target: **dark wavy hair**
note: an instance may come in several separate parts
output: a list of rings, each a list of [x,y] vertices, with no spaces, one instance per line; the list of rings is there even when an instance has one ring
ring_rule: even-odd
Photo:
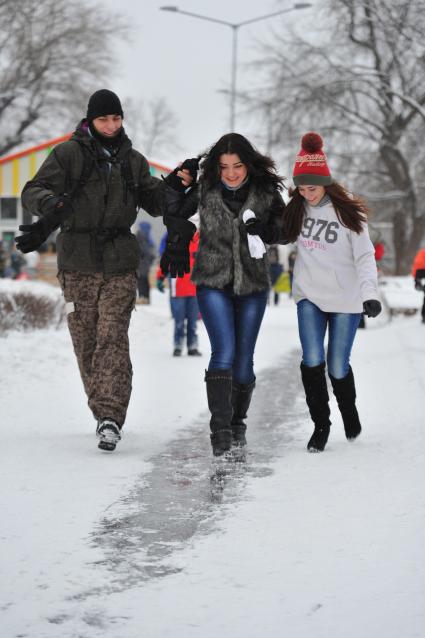
[[[249,177],[254,184],[263,188],[272,190],[277,189],[281,190],[283,187],[283,177],[277,174],[275,163],[270,157],[263,155],[242,135],[235,133],[230,133],[223,136],[208,150],[201,155],[202,182],[207,190],[211,189],[221,181],[220,164],[220,157],[224,154],[234,154],[238,155],[242,163],[246,165]]]
[[[364,201],[348,192],[341,184],[335,182],[330,185],[324,186],[326,194],[328,195],[335,209],[338,219],[342,225],[359,234],[362,232],[362,223],[366,222],[370,212],[368,207]],[[304,205],[305,199],[299,192],[298,188],[289,190],[289,194],[291,198],[284,211],[283,216],[283,229],[285,238],[291,243],[295,241],[301,232],[305,212]]]

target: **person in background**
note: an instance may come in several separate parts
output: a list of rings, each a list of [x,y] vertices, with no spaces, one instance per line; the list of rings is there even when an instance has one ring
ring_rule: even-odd
[[[41,216],[37,222],[19,227],[23,234],[15,238],[18,248],[25,253],[38,249],[56,228],[61,228],[57,241],[58,277],[65,297],[68,325],[90,409],[96,421],[96,434],[100,450],[113,451],[121,438],[132,388],[132,367],[129,352],[128,328],[136,299],[137,282],[136,275],[140,255],[137,240],[130,230],[141,207],[152,216],[162,216],[174,204],[196,176],[182,164],[163,180],[151,176],[147,159],[134,148],[123,127],[123,111],[119,96],[107,89],[101,89],[92,94],[88,100],[87,113],[77,126],[70,140],[57,145],[48,156],[32,180],[26,183],[22,193],[23,211]],[[65,422],[67,415],[60,415]]]
[[[385,246],[382,240],[378,240],[374,245],[375,255],[375,260],[377,264],[378,270],[385,253]]]
[[[0,278],[4,278],[5,276],[5,271],[7,259],[6,252],[4,248],[3,243],[4,242],[0,241]]]
[[[325,373],[327,360],[328,372],[341,414],[347,439],[355,439],[362,430],[355,402],[356,396],[354,377],[350,362],[350,355],[362,312],[374,318],[382,311],[378,296],[377,272],[373,245],[369,237],[367,225],[368,208],[364,202],[351,194],[332,178],[323,149],[323,140],[317,133],[311,132],[303,136],[293,171],[294,190],[290,192],[291,197],[284,214],[284,236],[291,242],[298,243],[293,280],[293,297],[297,305],[298,325],[302,351],[301,374],[307,403],[314,426],[314,431],[307,445],[308,450],[314,452],[323,451],[328,440],[331,425],[328,393]],[[328,345],[326,357],[324,342],[328,330]]]
[[[189,271],[189,244],[198,226],[200,233],[199,247],[192,273],[192,282],[196,284],[199,307],[211,344],[211,358],[205,376],[208,404],[211,414],[210,425],[213,456],[222,456],[233,446],[241,447],[246,445],[246,417],[251,401],[256,380],[253,365],[254,352],[270,289],[270,272],[265,245],[280,242],[282,217],[284,203],[280,193],[283,179],[276,172],[273,160],[262,154],[242,135],[231,133],[222,137],[202,157],[199,187],[188,194],[178,214],[164,219],[168,229],[168,240],[161,262],[162,272],[180,276]]]
[[[290,291],[289,296],[292,297],[292,291],[293,273],[296,257],[297,252],[295,247],[295,249],[291,250],[288,256],[288,267],[289,279]]]
[[[269,247],[267,252],[269,261],[270,272],[270,276],[272,289],[273,301],[275,306],[279,304],[279,293],[273,288],[283,271],[283,267],[279,260],[279,254],[277,246],[274,245]]]
[[[23,267],[25,263],[25,259],[18,251],[14,245],[10,254],[9,259],[11,271],[11,275],[13,279],[17,279],[20,277]]]
[[[25,264],[23,268],[27,275],[29,279],[33,280],[37,278],[38,271],[40,264],[40,255],[38,251],[31,251],[25,255]]]
[[[196,287],[190,280],[192,270],[199,244],[199,234],[197,231],[189,244],[190,262],[190,272],[179,278],[169,278],[170,298],[171,311],[174,322],[174,332],[173,341],[174,345],[173,356],[180,357],[182,354],[185,337],[186,335],[187,351],[188,356],[201,356],[198,347],[197,324],[199,313],[199,308],[196,296]],[[159,265],[157,272],[157,287],[160,292],[164,292],[164,281],[165,277]]]
[[[136,236],[139,245],[140,253],[140,258],[139,265],[137,269],[138,303],[145,304],[150,304],[150,292],[149,273],[156,256],[156,251],[154,242],[151,236],[151,224],[145,221],[140,223]]]
[[[421,312],[422,321],[425,325],[425,248],[421,248],[417,253],[414,260],[411,273],[414,278],[415,288],[416,290],[424,292],[424,299]]]

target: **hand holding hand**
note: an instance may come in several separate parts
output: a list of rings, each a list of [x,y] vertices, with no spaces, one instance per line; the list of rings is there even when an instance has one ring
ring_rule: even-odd
[[[276,227],[272,225],[267,225],[256,218],[250,218],[245,224],[246,229],[247,233],[251,235],[255,235],[259,236],[261,240],[265,243],[270,244],[276,243],[278,231]]]
[[[199,158],[184,159],[184,161],[168,175],[163,180],[172,188],[177,191],[183,192],[190,186],[196,183],[197,173],[199,166]]]
[[[178,175],[182,178],[183,184],[187,187],[192,186],[196,183],[197,179],[197,173],[199,169],[199,158],[192,158],[188,159],[185,159],[181,165],[179,173],[181,173],[184,175]]]

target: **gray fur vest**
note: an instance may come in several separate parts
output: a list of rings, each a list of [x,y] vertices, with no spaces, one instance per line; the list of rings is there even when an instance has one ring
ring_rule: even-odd
[[[237,217],[230,210],[223,199],[221,193],[221,185],[202,195],[199,209],[200,221],[200,242],[191,278],[195,284],[221,289],[231,283],[235,295],[245,295],[264,290],[270,286],[269,264],[266,254],[260,259],[251,258],[249,251],[247,235],[242,217],[244,211],[249,208],[254,211],[256,217],[264,222],[268,221],[270,208],[273,198],[273,194],[251,187],[249,194]]]

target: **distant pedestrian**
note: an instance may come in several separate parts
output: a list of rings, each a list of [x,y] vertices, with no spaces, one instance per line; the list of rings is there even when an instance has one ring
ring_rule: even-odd
[[[25,258],[18,251],[15,246],[13,246],[9,259],[11,271],[11,275],[13,279],[17,279],[21,276],[22,269],[25,263]]]
[[[291,250],[288,256],[288,267],[289,281],[290,291],[289,296],[292,297],[293,274],[296,258],[297,253],[296,248]]]
[[[267,251],[269,263],[273,302],[275,306],[279,304],[279,292],[275,289],[275,285],[283,271],[283,266],[279,260],[279,256],[278,247],[275,245],[269,247]]]
[[[197,231],[194,236],[189,245],[190,259],[190,272],[181,277],[175,278],[169,278],[170,302],[171,311],[174,322],[173,349],[173,356],[180,357],[182,354],[185,340],[187,347],[187,354],[190,356],[200,356],[201,354],[198,348],[198,342],[197,325],[199,314],[199,308],[196,295],[196,287],[191,281],[191,272],[195,259],[199,244],[199,234]],[[157,273],[157,288],[164,293],[164,281],[165,277],[159,265]]]
[[[414,277],[416,290],[424,292],[424,299],[422,308],[421,313],[422,321],[425,325],[425,248],[421,248],[417,253],[414,260],[412,268],[412,276]]]
[[[293,297],[297,305],[298,324],[302,350],[301,376],[311,417],[314,424],[314,431],[306,447],[311,451],[323,451],[326,445],[331,425],[328,393],[325,372],[327,359],[329,377],[341,412],[347,439],[354,439],[361,433],[361,426],[355,402],[356,394],[353,372],[350,363],[350,355],[362,312],[371,317],[375,317],[382,311],[378,297],[377,272],[373,245],[369,237],[367,226],[368,209],[364,202],[351,194],[332,178],[322,146],[322,138],[316,133],[307,133],[302,139],[302,146],[296,158],[293,174],[295,189],[284,213],[284,233],[289,242],[297,242],[297,255],[295,263],[293,283]],[[326,357],[324,342],[328,330],[328,346]]]
[[[6,252],[4,248],[3,243],[4,242],[0,241],[0,278],[4,278],[5,276],[5,271],[7,260]]]
[[[137,269],[138,297],[138,302],[142,304],[150,304],[150,285],[149,278],[150,270],[156,256],[155,244],[151,236],[151,224],[145,221],[140,223],[136,236],[139,245],[140,255],[139,265]]]
[[[38,274],[38,270],[40,266],[40,255],[38,251],[31,251],[25,255],[25,261],[24,270],[28,276],[29,279],[36,279]]]

